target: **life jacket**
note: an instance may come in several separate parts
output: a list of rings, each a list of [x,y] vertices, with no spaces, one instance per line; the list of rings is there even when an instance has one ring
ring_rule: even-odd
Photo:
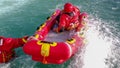
[[[59,24],[60,20],[60,16],[63,14],[66,14],[71,17],[75,16],[74,15],[74,13],[64,13],[62,10],[61,12],[57,17],[56,19]]]
[[[79,17],[75,17],[75,13],[73,12],[71,13],[64,13],[66,14],[70,17],[68,21],[69,21],[69,24],[67,26],[67,30],[72,30],[76,28],[79,24]]]
[[[0,45],[0,63],[5,63],[11,60],[15,57],[15,53],[14,49],[22,46],[25,42],[24,43],[25,38],[6,38],[2,37],[3,41],[0,43],[3,45]]]
[[[0,45],[0,63],[5,63],[11,60],[15,55],[15,51],[13,50],[5,51],[7,50],[2,49],[2,45]],[[3,45],[4,45],[4,44],[3,43]]]
[[[61,32],[65,30],[71,30],[77,27],[79,22],[78,23],[79,19],[78,21],[79,17],[74,15],[76,15],[76,12],[67,13],[63,11],[61,11],[60,15],[57,16],[55,26],[54,24],[53,29],[56,28],[58,28],[58,31]],[[62,17],[61,18],[61,16],[62,16]],[[65,17],[65,18],[64,19],[64,17]],[[62,21],[62,22],[61,23],[61,21]]]
[[[4,63],[8,62],[13,59],[14,56],[15,58],[15,51],[14,50],[6,51],[1,51],[0,49],[0,63]]]

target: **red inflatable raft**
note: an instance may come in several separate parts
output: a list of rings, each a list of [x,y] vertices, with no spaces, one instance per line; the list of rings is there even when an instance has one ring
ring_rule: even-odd
[[[23,48],[24,52],[29,55],[31,55],[33,60],[44,63],[45,64],[60,64],[66,61],[78,51],[78,47],[79,49],[83,44],[84,46],[84,37],[80,35],[76,32],[69,31],[65,31],[61,33],[56,33],[51,30],[52,26],[53,28],[53,24],[54,24],[57,17],[60,13],[60,10],[56,10],[51,16],[45,23],[41,25],[35,33],[35,38],[39,39],[37,40],[31,40],[26,43]]]

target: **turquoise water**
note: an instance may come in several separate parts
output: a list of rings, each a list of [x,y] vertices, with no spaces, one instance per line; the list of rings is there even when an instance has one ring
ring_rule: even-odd
[[[32,61],[30,56],[26,55],[22,50],[22,48],[20,48],[16,49],[16,50],[18,57],[12,61],[6,64],[0,64],[0,68],[106,68],[118,68],[120,67],[119,62],[120,64],[120,52],[119,54],[120,46],[120,0],[0,0],[0,35],[7,37],[21,37],[25,35],[30,35],[34,34],[35,31],[37,26],[44,22],[49,15],[58,8],[63,8],[64,3],[69,2],[70,2],[79,7],[81,11],[81,12],[86,11],[90,16],[90,21],[89,25],[90,29],[88,29],[88,35],[87,33],[88,42],[89,42],[86,46],[86,47],[81,50],[73,57],[70,60],[63,64],[57,65],[45,65],[38,62]],[[100,43],[104,43],[100,45],[99,46]],[[98,56],[95,55],[99,54],[98,55]]]

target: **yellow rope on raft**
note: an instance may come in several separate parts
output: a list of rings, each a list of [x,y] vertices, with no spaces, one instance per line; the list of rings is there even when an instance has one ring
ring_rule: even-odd
[[[50,46],[56,47],[55,46],[58,44],[55,42],[48,42],[42,41],[38,41],[37,44],[40,45],[41,45],[41,51],[40,51],[42,56],[45,57],[43,59],[43,63],[46,64],[47,64],[47,62],[45,58],[49,56],[50,50]]]

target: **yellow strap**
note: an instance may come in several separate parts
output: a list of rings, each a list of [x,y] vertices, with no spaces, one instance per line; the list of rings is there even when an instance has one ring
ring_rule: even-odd
[[[43,30],[42,29],[46,24],[47,23],[43,23],[43,25],[42,23],[38,30],[39,31]]]
[[[50,18],[47,19],[50,20],[51,20],[51,16]]]
[[[41,45],[41,52],[40,52],[43,57],[43,59],[42,63],[47,64],[46,56],[47,57],[48,57],[50,52],[50,46],[56,47],[55,46],[58,44],[55,42],[50,42],[40,41],[40,40],[36,42],[38,43],[36,44]]]
[[[39,34],[36,34],[35,37],[37,40],[39,38]]]
[[[56,15],[56,12],[54,12],[53,15]]]
[[[81,31],[80,33],[79,31],[79,36],[82,37],[84,37],[85,36],[83,31]]]
[[[57,44],[56,42],[48,43],[50,42],[44,42],[38,41],[37,43],[38,45],[42,45],[41,48],[41,55],[45,57],[49,56],[50,49],[50,45],[51,46],[55,47]]]
[[[49,45],[54,47],[55,46],[58,44],[55,42],[49,42],[51,43],[47,42],[43,42],[39,40],[38,42],[37,40],[37,44],[40,45],[49,44]]]
[[[41,50],[41,55],[46,57],[49,56],[50,46],[51,45],[46,43],[42,45]]]
[[[56,42],[51,42],[53,43],[49,45],[54,47],[58,44]]]
[[[23,37],[22,40],[25,44],[27,41],[27,39],[26,41]]]
[[[3,62],[7,61],[5,60],[5,56],[3,52],[2,53],[3,58],[2,56],[3,60]]]
[[[76,43],[75,42],[76,40],[72,38],[72,39],[67,40],[66,42],[70,44]]]
[[[43,64],[47,64],[48,63],[45,56],[44,58],[43,56],[43,61],[42,62]]]
[[[86,25],[86,22],[84,21],[82,21],[82,25]]]

